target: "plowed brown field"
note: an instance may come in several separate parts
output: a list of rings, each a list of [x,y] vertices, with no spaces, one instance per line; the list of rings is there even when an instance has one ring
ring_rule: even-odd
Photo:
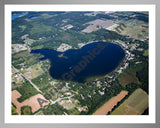
[[[114,107],[115,106],[116,106],[118,102],[120,102],[127,94],[128,96],[128,92],[126,91],[121,91],[120,94],[119,94],[116,96],[112,98],[108,101],[94,113],[92,114],[95,115],[107,115],[109,111],[110,112]]]
[[[45,99],[43,95],[39,94],[36,95],[31,97],[23,102],[21,103],[16,100],[21,97],[21,95],[17,90],[13,90],[12,93],[12,102],[16,107],[17,110],[20,115],[21,113],[21,107],[26,106],[30,106],[32,109],[32,113],[33,113],[40,109],[41,107],[37,99],[39,98],[46,101],[47,102],[44,102],[42,107],[44,107],[44,106],[49,104],[49,101]]]

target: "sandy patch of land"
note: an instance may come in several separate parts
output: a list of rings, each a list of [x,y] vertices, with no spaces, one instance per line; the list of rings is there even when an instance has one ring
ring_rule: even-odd
[[[113,24],[113,25],[106,28],[106,29],[111,31],[115,29],[118,25],[119,24]]]
[[[27,45],[25,44],[12,44],[12,53],[18,53],[16,52],[27,50]]]
[[[95,115],[107,115],[109,111],[110,112],[114,107],[115,106],[116,106],[118,102],[120,102],[127,94],[128,96],[128,92],[126,91],[121,91],[120,94],[119,94],[116,96],[112,98],[108,101],[94,113],[92,114]]]
[[[102,28],[106,28],[110,26],[115,22],[111,20],[104,20],[99,19],[92,21],[87,23],[87,24],[91,24],[83,30],[82,31],[82,32],[89,33],[93,31],[95,31]]]
[[[23,102],[21,103],[16,100],[21,97],[21,95],[17,90],[13,90],[12,93],[12,102],[16,107],[17,110],[20,115],[21,113],[21,107],[26,106],[30,106],[32,109],[32,113],[36,112],[37,111],[41,108],[44,107],[44,106],[49,104],[49,101],[45,99],[43,95],[39,94],[36,95],[31,97]],[[46,102],[39,103],[38,99],[41,99],[41,101],[45,101]]]
[[[67,50],[72,48],[73,47],[67,44],[63,43],[57,48],[57,51],[63,52]]]

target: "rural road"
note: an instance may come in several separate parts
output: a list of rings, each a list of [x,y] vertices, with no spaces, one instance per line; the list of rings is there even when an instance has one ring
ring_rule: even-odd
[[[52,105],[59,101],[63,99],[71,98],[73,95],[71,96],[62,98],[58,98],[58,99],[54,101],[50,100],[51,104]]]
[[[39,88],[33,83],[32,82],[32,81],[27,78],[17,69],[12,65],[12,67],[17,71],[15,72],[19,72],[21,76],[22,76],[27,80],[28,80],[33,87],[39,92],[42,93],[41,89],[40,91]]]

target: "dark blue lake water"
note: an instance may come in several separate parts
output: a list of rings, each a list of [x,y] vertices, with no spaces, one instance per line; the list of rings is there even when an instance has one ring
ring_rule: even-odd
[[[98,76],[102,76],[114,70],[120,63],[125,56],[125,52],[124,51],[119,45],[111,43],[103,42],[93,42],[95,43],[91,43],[84,46],[80,49],[71,49],[64,52],[59,52],[55,50],[45,49],[40,49],[32,50],[31,53],[35,53],[33,54],[39,53],[45,57],[38,59],[42,60],[49,59],[51,63],[49,71],[50,75],[55,79],[65,80],[66,81],[70,81],[85,82],[88,78]]]
[[[32,19],[32,18],[40,16],[41,15],[35,15],[33,16],[29,16],[28,19]]]
[[[16,14],[12,15],[12,20],[16,18],[21,17],[27,14],[28,13],[21,13],[23,14],[19,14],[15,15]]]

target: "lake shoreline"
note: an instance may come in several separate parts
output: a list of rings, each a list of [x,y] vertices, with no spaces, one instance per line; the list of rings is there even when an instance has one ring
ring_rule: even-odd
[[[94,77],[105,76],[109,73],[114,71],[121,63],[125,56],[125,51],[118,45],[114,43],[102,42],[103,41],[99,42],[94,42],[89,43],[78,50],[79,49],[68,50],[64,52],[60,52],[55,50],[47,49],[41,49],[33,50],[30,52],[35,53],[39,53],[43,55],[44,55],[43,60],[48,59],[50,60],[51,64],[49,71],[49,72],[53,79],[58,79],[68,81],[73,81],[82,83],[86,83],[86,79]],[[63,54],[62,53],[68,58],[59,57],[59,54]]]

